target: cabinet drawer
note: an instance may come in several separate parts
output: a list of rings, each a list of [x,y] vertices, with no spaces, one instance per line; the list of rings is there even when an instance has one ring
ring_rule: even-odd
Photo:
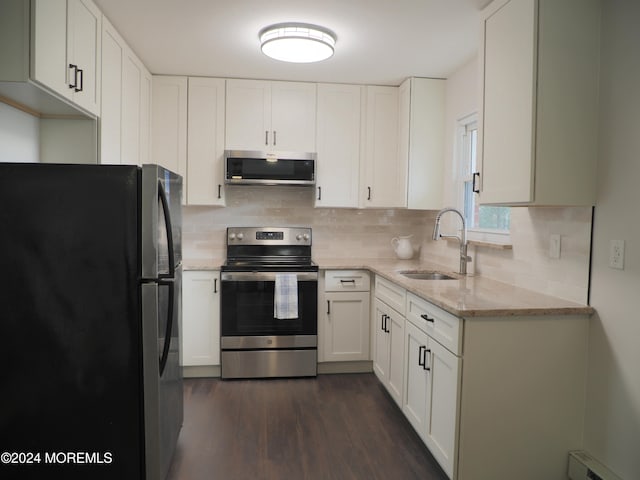
[[[457,355],[461,355],[461,349],[462,323],[461,319],[455,316],[411,293],[407,293],[406,304],[406,318],[419,328],[451,351]]]
[[[405,314],[406,302],[406,296],[407,294],[405,289],[379,276],[375,276],[375,296],[403,315]]]
[[[370,276],[368,272],[363,270],[329,270],[325,272],[325,291],[370,291]]]

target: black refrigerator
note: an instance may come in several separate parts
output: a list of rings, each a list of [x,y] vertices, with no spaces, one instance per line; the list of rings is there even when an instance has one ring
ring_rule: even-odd
[[[64,478],[69,479],[163,480],[167,474],[183,419],[183,398],[180,350],[181,304],[181,177],[157,165],[129,166],[0,163],[0,361],[0,479]]]

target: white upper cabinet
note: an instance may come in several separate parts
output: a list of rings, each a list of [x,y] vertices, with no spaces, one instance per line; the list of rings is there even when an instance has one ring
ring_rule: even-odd
[[[226,85],[226,122],[225,145],[227,149],[270,151],[316,152],[316,85],[312,83],[281,82],[229,79]]]
[[[552,0],[495,0],[483,12],[480,58],[482,86],[479,147],[480,169],[480,203],[489,204],[556,205],[593,205],[595,200],[595,174],[597,150],[597,120],[600,6],[596,0],[570,0],[559,2]]]
[[[361,142],[361,98],[364,87],[356,85],[328,84],[317,84],[317,154],[315,207],[358,207],[360,146]]]
[[[442,193],[444,162],[445,116],[445,81],[441,79],[417,78],[408,78],[399,88],[399,165],[408,164],[407,191],[407,208],[412,209],[424,209],[437,210],[442,208]]]
[[[151,76],[145,67],[130,49],[111,24],[104,18],[102,28],[102,75],[101,86],[102,106],[100,120],[100,162],[104,164],[142,164],[148,162],[150,119],[150,86]]]
[[[100,111],[100,66],[101,38],[102,34],[101,27],[102,15],[100,11],[91,0],[67,0],[67,81],[72,100],[77,104],[92,113],[99,115]]]
[[[398,87],[380,86],[366,86],[366,112],[365,149],[361,164],[360,205],[364,207],[385,208],[407,206],[407,158],[399,158],[398,151]]]
[[[67,0],[35,0],[31,2],[32,12],[32,39],[31,64],[31,75],[33,79],[65,97],[70,98],[71,94],[67,81]]]
[[[17,105],[37,113],[51,115],[82,115],[94,118],[100,114],[100,51],[102,14],[90,0],[3,0],[0,18],[0,94]]]
[[[188,84],[187,77],[177,76],[153,76],[152,87],[152,158],[154,162],[186,178],[187,164],[187,106]],[[188,187],[182,189],[185,195]]]
[[[223,178],[224,146],[225,84],[225,79],[190,77],[188,81],[188,122],[187,165],[187,205],[213,205],[224,206],[224,183]]]

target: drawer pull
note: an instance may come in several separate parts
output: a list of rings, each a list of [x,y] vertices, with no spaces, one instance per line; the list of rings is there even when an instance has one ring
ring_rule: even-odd
[[[435,322],[435,320],[434,318],[430,318],[427,314],[423,314],[419,316],[428,322]]]
[[[355,285],[355,279],[351,279],[345,280],[346,279],[342,279],[340,280],[341,284],[347,283],[351,283]]]

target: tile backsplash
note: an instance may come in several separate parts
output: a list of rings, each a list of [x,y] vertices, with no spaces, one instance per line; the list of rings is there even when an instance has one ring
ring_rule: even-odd
[[[434,242],[431,238],[436,212],[400,209],[360,209],[314,208],[314,189],[306,187],[269,187],[234,186],[226,188],[226,208],[189,206],[184,208],[183,255],[185,261],[193,263],[219,261],[225,258],[225,234],[227,226],[310,226],[313,230],[313,253],[316,258],[396,258],[390,243],[392,238],[401,235],[413,235],[412,242],[417,251],[417,256],[443,264],[456,271],[458,267],[458,243],[441,241]],[[574,207],[550,208],[519,208],[512,208],[511,221],[512,250],[502,250],[480,247],[470,249],[476,274],[529,289],[586,304],[588,288],[591,222],[591,208]],[[548,256],[550,234],[561,234],[561,259],[552,259]]]

